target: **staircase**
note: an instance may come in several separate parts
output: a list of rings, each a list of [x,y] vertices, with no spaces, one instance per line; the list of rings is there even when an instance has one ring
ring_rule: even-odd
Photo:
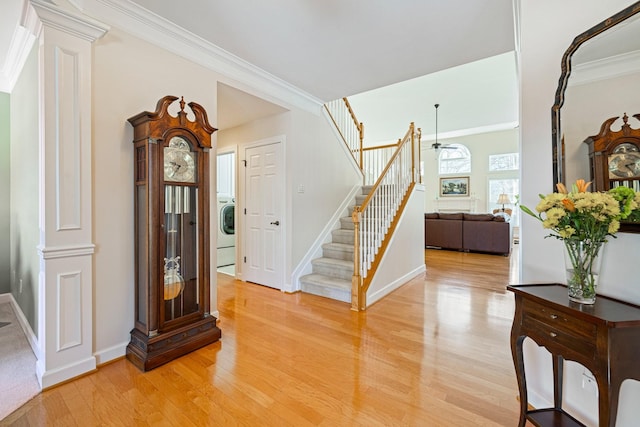
[[[301,291],[351,303],[351,310],[358,311],[366,310],[367,293],[398,223],[400,217],[419,178],[420,150],[420,132],[412,122],[403,138],[398,139],[397,143],[366,148],[363,144],[364,125],[357,120],[347,98],[325,104],[325,109],[339,136],[343,140],[362,174],[364,187],[360,196],[356,196],[355,206],[351,208],[351,217],[340,218],[341,228],[332,232],[332,241],[322,246],[323,257],[311,261],[312,274],[301,277],[298,281]]]
[[[352,278],[354,271],[354,224],[351,216],[340,217],[340,228],[332,231],[332,241],[322,246],[323,256],[312,261],[312,273],[301,277],[300,281],[301,289],[304,292],[350,303],[351,299]],[[362,194],[355,196],[355,205],[360,206],[364,201],[373,186],[362,186]]]

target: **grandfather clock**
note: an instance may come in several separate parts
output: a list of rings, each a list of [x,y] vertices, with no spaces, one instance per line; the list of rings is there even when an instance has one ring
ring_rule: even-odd
[[[126,353],[127,358],[144,372],[220,339],[221,331],[216,325],[217,319],[210,314],[209,183],[209,152],[211,148],[211,134],[217,130],[208,123],[206,111],[194,101],[188,104],[195,117],[195,121],[188,120],[183,98],[179,102],[180,110],[174,118],[167,109],[178,97],[166,96],[158,101],[155,112],[143,112],[128,119],[134,129],[135,275],[135,324]]]
[[[640,191],[640,129],[633,129],[628,122],[629,118],[626,113],[622,117],[623,123],[619,131],[612,131],[611,126],[620,117],[613,117],[606,120],[602,124],[598,135],[590,136],[584,142],[589,146],[589,159],[593,191],[606,191],[619,186],[624,186],[632,188],[636,191]],[[632,116],[640,121],[640,113]]]

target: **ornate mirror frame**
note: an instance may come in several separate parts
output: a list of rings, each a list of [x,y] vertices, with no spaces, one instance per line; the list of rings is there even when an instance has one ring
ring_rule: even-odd
[[[564,183],[565,169],[564,165],[563,146],[561,128],[561,121],[560,110],[564,103],[564,99],[569,77],[571,73],[571,60],[573,55],[579,47],[587,41],[597,36],[623,21],[639,13],[640,13],[640,0],[577,36],[563,55],[561,65],[561,74],[556,92],[554,104],[551,109],[552,135],[553,181],[553,192],[557,183]]]

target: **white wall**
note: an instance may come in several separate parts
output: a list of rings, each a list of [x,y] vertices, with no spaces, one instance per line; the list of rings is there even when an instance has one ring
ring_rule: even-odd
[[[552,191],[551,109],[561,71],[560,65],[562,56],[574,37],[632,3],[626,0],[612,0],[605,2],[597,0],[566,0],[562,2],[551,0],[522,0],[520,6],[521,42],[520,66],[521,74],[521,116],[520,120],[522,145],[521,166],[521,199],[523,204],[532,207],[537,203],[538,194]],[[536,220],[523,216],[521,230],[521,282],[560,282],[564,280],[562,246],[556,239],[544,239],[545,232]],[[640,304],[640,287],[635,279],[637,249],[640,245],[640,236],[624,234],[606,244],[603,270],[600,280],[599,292]],[[540,355],[546,352],[528,341],[525,350],[525,361],[531,381],[529,385],[533,406],[544,406],[552,402],[552,388],[550,378],[550,361]],[[581,386],[582,371],[571,364],[565,375],[565,401],[569,407],[582,412],[581,418],[588,420],[590,425],[595,425],[597,409],[592,391],[584,391]],[[637,381],[624,383],[617,426],[635,426],[640,415],[636,402],[640,399],[640,388]],[[600,126],[601,120],[594,126]]]
[[[425,271],[424,246],[424,214],[423,210],[425,193],[423,185],[416,185],[407,203],[397,228],[381,261],[377,272],[372,281],[367,293],[367,306],[369,306]]]
[[[518,178],[518,171],[508,172],[489,172],[489,155],[496,154],[502,154],[518,152],[519,148],[518,140],[519,136],[517,129],[485,133],[446,139],[437,139],[444,144],[458,143],[464,145],[470,150],[472,162],[470,174],[458,174],[462,176],[470,176],[470,197],[475,198],[476,212],[487,212],[492,201],[487,200],[489,187],[488,182],[490,178],[502,179],[509,178]],[[425,186],[425,212],[431,212],[436,211],[436,204],[439,194],[438,156],[441,152],[430,148],[433,141],[423,139],[422,144],[424,148],[421,155],[424,166],[423,182]]]
[[[293,108],[290,112],[269,117],[230,129],[221,131],[218,138],[219,148],[227,147],[234,144],[246,144],[279,135],[286,135],[286,180],[284,191],[286,195],[289,222],[286,226],[287,234],[287,253],[285,277],[289,277],[334,213],[337,207],[361,179],[350,163],[347,155],[332,131],[324,116]],[[242,189],[238,188],[237,198],[243,198]],[[240,166],[237,173],[243,173]],[[241,237],[237,238],[240,246]]]

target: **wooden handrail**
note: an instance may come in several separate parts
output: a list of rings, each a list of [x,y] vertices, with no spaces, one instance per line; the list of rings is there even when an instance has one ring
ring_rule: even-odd
[[[370,202],[375,189],[377,189],[380,185],[391,166],[394,161],[397,157],[408,136],[410,136],[411,141],[413,141],[413,136],[414,123],[412,122],[409,129],[405,135],[404,138],[398,141],[398,144],[391,146],[397,146],[398,148],[389,160],[386,166],[376,181],[368,195],[365,199],[361,206],[361,210],[364,210]]]
[[[352,279],[352,292],[351,309],[355,311],[361,311],[366,309],[366,293],[395,230],[402,212],[404,210],[416,182],[416,170],[415,141],[416,135],[414,123],[411,123],[408,130],[403,139],[399,140],[397,148],[387,163],[382,173],[361,205],[355,207],[352,216],[354,224],[354,273]],[[377,206],[370,206],[374,198],[380,202]],[[390,218],[389,224],[380,225]],[[361,239],[367,239],[367,243],[363,243]],[[395,175],[390,175],[393,168]],[[407,147],[412,151],[408,154]],[[386,185],[385,191],[381,190]],[[401,174],[404,169],[405,173]]]
[[[389,144],[377,146],[367,147],[363,147],[363,151],[370,151],[374,150],[390,148],[397,147],[401,141],[402,140],[398,140],[398,142],[393,144]]]

